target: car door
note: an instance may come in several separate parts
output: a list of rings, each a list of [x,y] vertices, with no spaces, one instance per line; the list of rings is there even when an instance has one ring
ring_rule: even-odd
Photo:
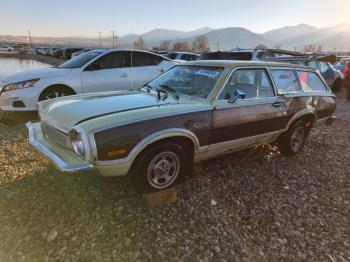
[[[122,51],[118,51],[114,52],[108,53],[96,60],[83,70],[82,75],[82,80],[83,92],[87,93],[90,92],[111,91],[122,90],[126,90],[130,89],[131,84],[130,69],[128,58],[128,52]]]
[[[132,68],[130,70],[132,81],[132,85],[134,89],[140,88],[141,87],[161,74],[168,69],[168,66],[163,63],[164,59],[160,56],[153,54],[145,52],[136,51],[132,51],[130,55]]]
[[[222,153],[236,149],[267,141],[277,136],[280,131],[285,127],[286,117],[286,108],[283,97],[276,96],[276,92],[270,77],[269,73],[266,68],[238,68],[233,71],[231,75],[217,97],[213,102],[213,129],[210,148],[215,149],[216,153]],[[246,94],[245,98],[239,98],[234,102],[235,91]]]

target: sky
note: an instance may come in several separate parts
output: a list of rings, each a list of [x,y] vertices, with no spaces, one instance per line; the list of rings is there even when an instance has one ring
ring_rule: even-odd
[[[332,26],[339,23],[350,23],[350,0],[344,0],[251,0],[128,0],[5,0],[0,0],[0,35],[27,35],[27,29],[31,31],[32,36],[78,36],[93,37],[97,36],[97,32],[102,32],[102,35],[110,35],[113,29],[119,36],[129,33],[143,33],[156,28],[162,28],[188,31],[207,26],[213,28],[238,27],[244,27],[256,33],[262,33],[269,30],[289,25],[304,23],[319,27]]]

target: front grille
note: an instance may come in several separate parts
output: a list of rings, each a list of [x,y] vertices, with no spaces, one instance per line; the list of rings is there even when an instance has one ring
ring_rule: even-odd
[[[57,129],[47,124],[43,123],[41,123],[41,127],[43,135],[45,138],[53,141],[66,147],[70,149],[72,149],[71,141],[70,140],[69,136]]]

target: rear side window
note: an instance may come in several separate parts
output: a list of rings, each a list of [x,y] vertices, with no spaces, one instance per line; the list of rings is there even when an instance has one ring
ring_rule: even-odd
[[[298,77],[295,71],[290,69],[272,69],[271,72],[279,93],[290,93],[302,91],[302,89],[299,83]]]
[[[138,52],[131,52],[132,58],[131,56],[132,61],[132,65],[133,67],[146,66],[152,66],[157,65],[164,59],[160,56],[148,53]]]
[[[107,69],[120,68],[127,67],[127,59],[126,52],[113,52],[105,55],[99,59],[98,59],[97,63],[99,63],[101,67],[101,69]]]
[[[317,74],[313,72],[298,71],[297,73],[299,78],[299,80],[303,90],[306,91],[327,91],[327,89],[325,85]]]

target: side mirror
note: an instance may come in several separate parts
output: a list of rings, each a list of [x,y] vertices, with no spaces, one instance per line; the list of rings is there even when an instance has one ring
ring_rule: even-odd
[[[101,64],[99,63],[95,63],[91,64],[88,68],[88,71],[97,71],[102,69]]]
[[[241,99],[245,99],[246,95],[247,94],[238,89],[236,89],[234,93],[234,97],[227,102],[231,103],[235,103],[239,98]]]

